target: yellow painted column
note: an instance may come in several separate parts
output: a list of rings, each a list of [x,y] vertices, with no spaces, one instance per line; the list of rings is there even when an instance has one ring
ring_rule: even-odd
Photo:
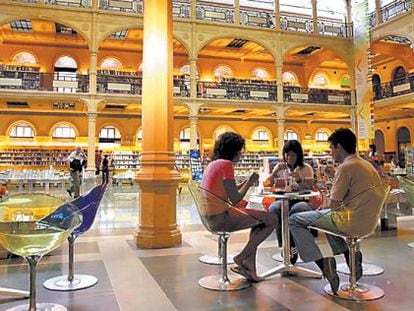
[[[190,0],[190,19],[195,20],[196,20],[196,0]]]
[[[282,152],[284,144],[284,134],[285,130],[284,129],[285,119],[279,118],[277,119],[278,131],[278,154],[279,158],[283,158]]]
[[[96,111],[90,111],[87,113],[88,121],[88,145],[87,152],[88,150],[87,163],[87,171],[95,171],[95,155],[96,125],[96,121],[97,115]]]
[[[156,248],[169,247],[181,243],[181,233],[178,228],[176,220],[176,191],[181,175],[174,169],[175,161],[175,155],[173,151],[173,78],[172,23],[172,1],[158,0],[144,0],[144,20],[143,81],[142,104],[142,129],[143,133],[142,146],[141,168],[137,175],[137,181],[139,185],[139,213],[138,228],[134,235],[136,246],[146,248]]]
[[[375,0],[375,4],[376,18],[376,26],[380,26],[378,25],[382,24],[381,6],[381,0]]]
[[[280,24],[280,1],[278,0],[274,0],[275,14],[275,29],[279,30],[281,29]]]
[[[283,103],[284,99],[283,94],[283,74],[282,70],[283,66],[280,64],[276,65],[276,73],[277,97],[277,102],[279,103]]]
[[[190,62],[190,97],[193,101],[194,100],[197,98],[197,81],[196,72],[197,70],[196,59],[191,59]]]
[[[319,34],[318,22],[317,5],[317,0],[312,0],[312,7],[313,25],[313,33],[315,34]]]
[[[236,25],[240,25],[240,0],[234,0],[234,24]]]
[[[198,125],[197,127],[198,121],[198,116],[191,115],[193,116],[189,116],[190,126],[190,150],[194,150],[198,149],[197,143],[198,133]]]

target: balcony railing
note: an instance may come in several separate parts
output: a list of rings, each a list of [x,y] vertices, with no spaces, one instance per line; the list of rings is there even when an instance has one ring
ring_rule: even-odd
[[[234,23],[234,6],[226,6],[225,4],[217,5],[211,5],[211,3],[203,2],[205,3],[198,2],[196,9],[196,16],[198,20],[204,20],[216,22],[227,23]]]
[[[351,96],[350,91],[333,90],[310,88],[305,88],[290,86],[284,86],[284,101],[287,102],[312,103],[333,104],[351,105]]]
[[[256,27],[271,28],[275,28],[275,17],[273,13],[260,11],[256,11],[250,8],[241,8],[240,11],[240,24],[243,25],[251,26]]]
[[[309,33],[313,32],[313,20],[310,16],[310,18],[297,17],[293,16],[281,16],[281,29],[284,30],[294,31],[305,32]]]
[[[382,22],[386,22],[402,14],[411,10],[412,10],[412,4],[411,0],[397,0],[395,1],[390,3],[380,9]],[[370,29],[376,26],[378,26],[376,20],[376,11],[372,12],[368,15]]]
[[[251,100],[260,101],[275,101],[277,98],[277,89],[276,82],[251,82],[248,80],[235,80],[233,81],[211,82],[198,82],[197,87],[197,96],[202,98],[223,99]]]
[[[189,1],[181,0],[183,1],[173,1],[172,6],[172,11],[173,17],[181,18],[185,18],[186,19],[190,18],[190,5]]]
[[[392,2],[381,8],[381,11],[382,21],[385,22],[403,13],[408,11],[412,9],[412,4],[411,0],[398,0],[393,2]]]
[[[16,2],[29,3],[36,3],[40,0],[12,0]]]
[[[353,29],[352,24],[343,23],[341,22],[319,21],[318,24],[319,29],[319,33],[322,35],[327,35],[345,37],[352,37],[353,33]]]
[[[100,0],[99,3],[99,9],[105,10],[109,10],[125,12],[137,13],[142,14],[143,12],[143,0]]]
[[[379,100],[393,97],[411,93],[414,93],[414,73],[408,75],[404,78],[391,82],[386,82],[379,85],[373,86],[374,100]]]
[[[87,93],[89,89],[89,76],[75,73],[64,73],[60,72],[52,73],[48,73],[17,71],[12,71],[2,70],[0,73],[0,89],[14,89],[21,90],[44,91],[50,91],[68,93]]]
[[[91,0],[45,0],[45,4],[58,5],[64,6],[81,7],[87,7],[87,8],[91,7]]]

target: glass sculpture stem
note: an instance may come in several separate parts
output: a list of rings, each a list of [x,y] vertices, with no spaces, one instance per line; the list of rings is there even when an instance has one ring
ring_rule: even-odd
[[[72,234],[68,237],[69,247],[69,264],[68,281],[71,282],[72,282],[74,278],[74,243],[77,237]]]
[[[36,311],[36,268],[38,261],[41,257],[42,256],[38,256],[34,255],[35,256],[31,256],[25,257],[25,258],[29,264],[30,278],[30,290],[29,307],[29,311]]]

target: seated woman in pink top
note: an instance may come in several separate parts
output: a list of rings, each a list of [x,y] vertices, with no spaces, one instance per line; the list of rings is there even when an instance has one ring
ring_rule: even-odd
[[[229,208],[223,209],[225,205],[217,206],[212,205],[208,207],[208,214],[206,217],[209,223],[215,230],[231,232],[248,228],[252,228],[249,240],[243,250],[238,255],[234,257],[234,261],[238,266],[231,270],[244,276],[251,281],[258,282],[264,280],[256,275],[256,254],[258,245],[270,235],[274,229],[276,224],[276,215],[262,211],[241,208],[242,212],[237,213],[238,210]],[[248,190],[258,179],[258,174],[254,173],[240,185],[236,185],[233,164],[239,161],[243,149],[245,145],[245,140],[238,134],[231,132],[225,132],[219,136],[215,144],[211,163],[206,167],[201,184],[202,188],[235,206],[242,200]]]

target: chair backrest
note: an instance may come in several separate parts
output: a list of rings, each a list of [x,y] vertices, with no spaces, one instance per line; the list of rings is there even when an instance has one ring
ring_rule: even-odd
[[[55,210],[50,214],[38,221],[37,224],[47,226],[53,226],[65,230],[73,229],[80,226],[82,222],[82,214],[80,210],[74,205],[70,203],[64,203]]]
[[[84,194],[70,202],[75,206],[81,211],[83,218],[82,224],[73,231],[73,235],[78,235],[83,233],[88,230],[92,225],[96,216],[99,206],[105,192],[106,184],[102,184],[93,188]]]
[[[381,211],[390,190],[389,186],[386,187],[382,184],[378,184],[363,190],[353,197],[348,199],[340,204],[339,208],[334,210],[332,213],[332,217],[337,227],[343,232],[352,237],[358,237],[362,238],[372,234],[376,227],[381,214]]]
[[[200,218],[202,223],[206,229],[213,233],[215,233],[215,232],[210,226],[206,218],[206,215],[203,208],[203,202],[202,193],[198,183],[194,180],[190,180],[188,184],[188,187],[196,205]]]
[[[399,176],[398,177],[399,183],[399,187],[405,191],[405,194],[407,198],[407,202],[410,207],[413,208],[414,208],[414,180],[411,179],[407,177]]]

